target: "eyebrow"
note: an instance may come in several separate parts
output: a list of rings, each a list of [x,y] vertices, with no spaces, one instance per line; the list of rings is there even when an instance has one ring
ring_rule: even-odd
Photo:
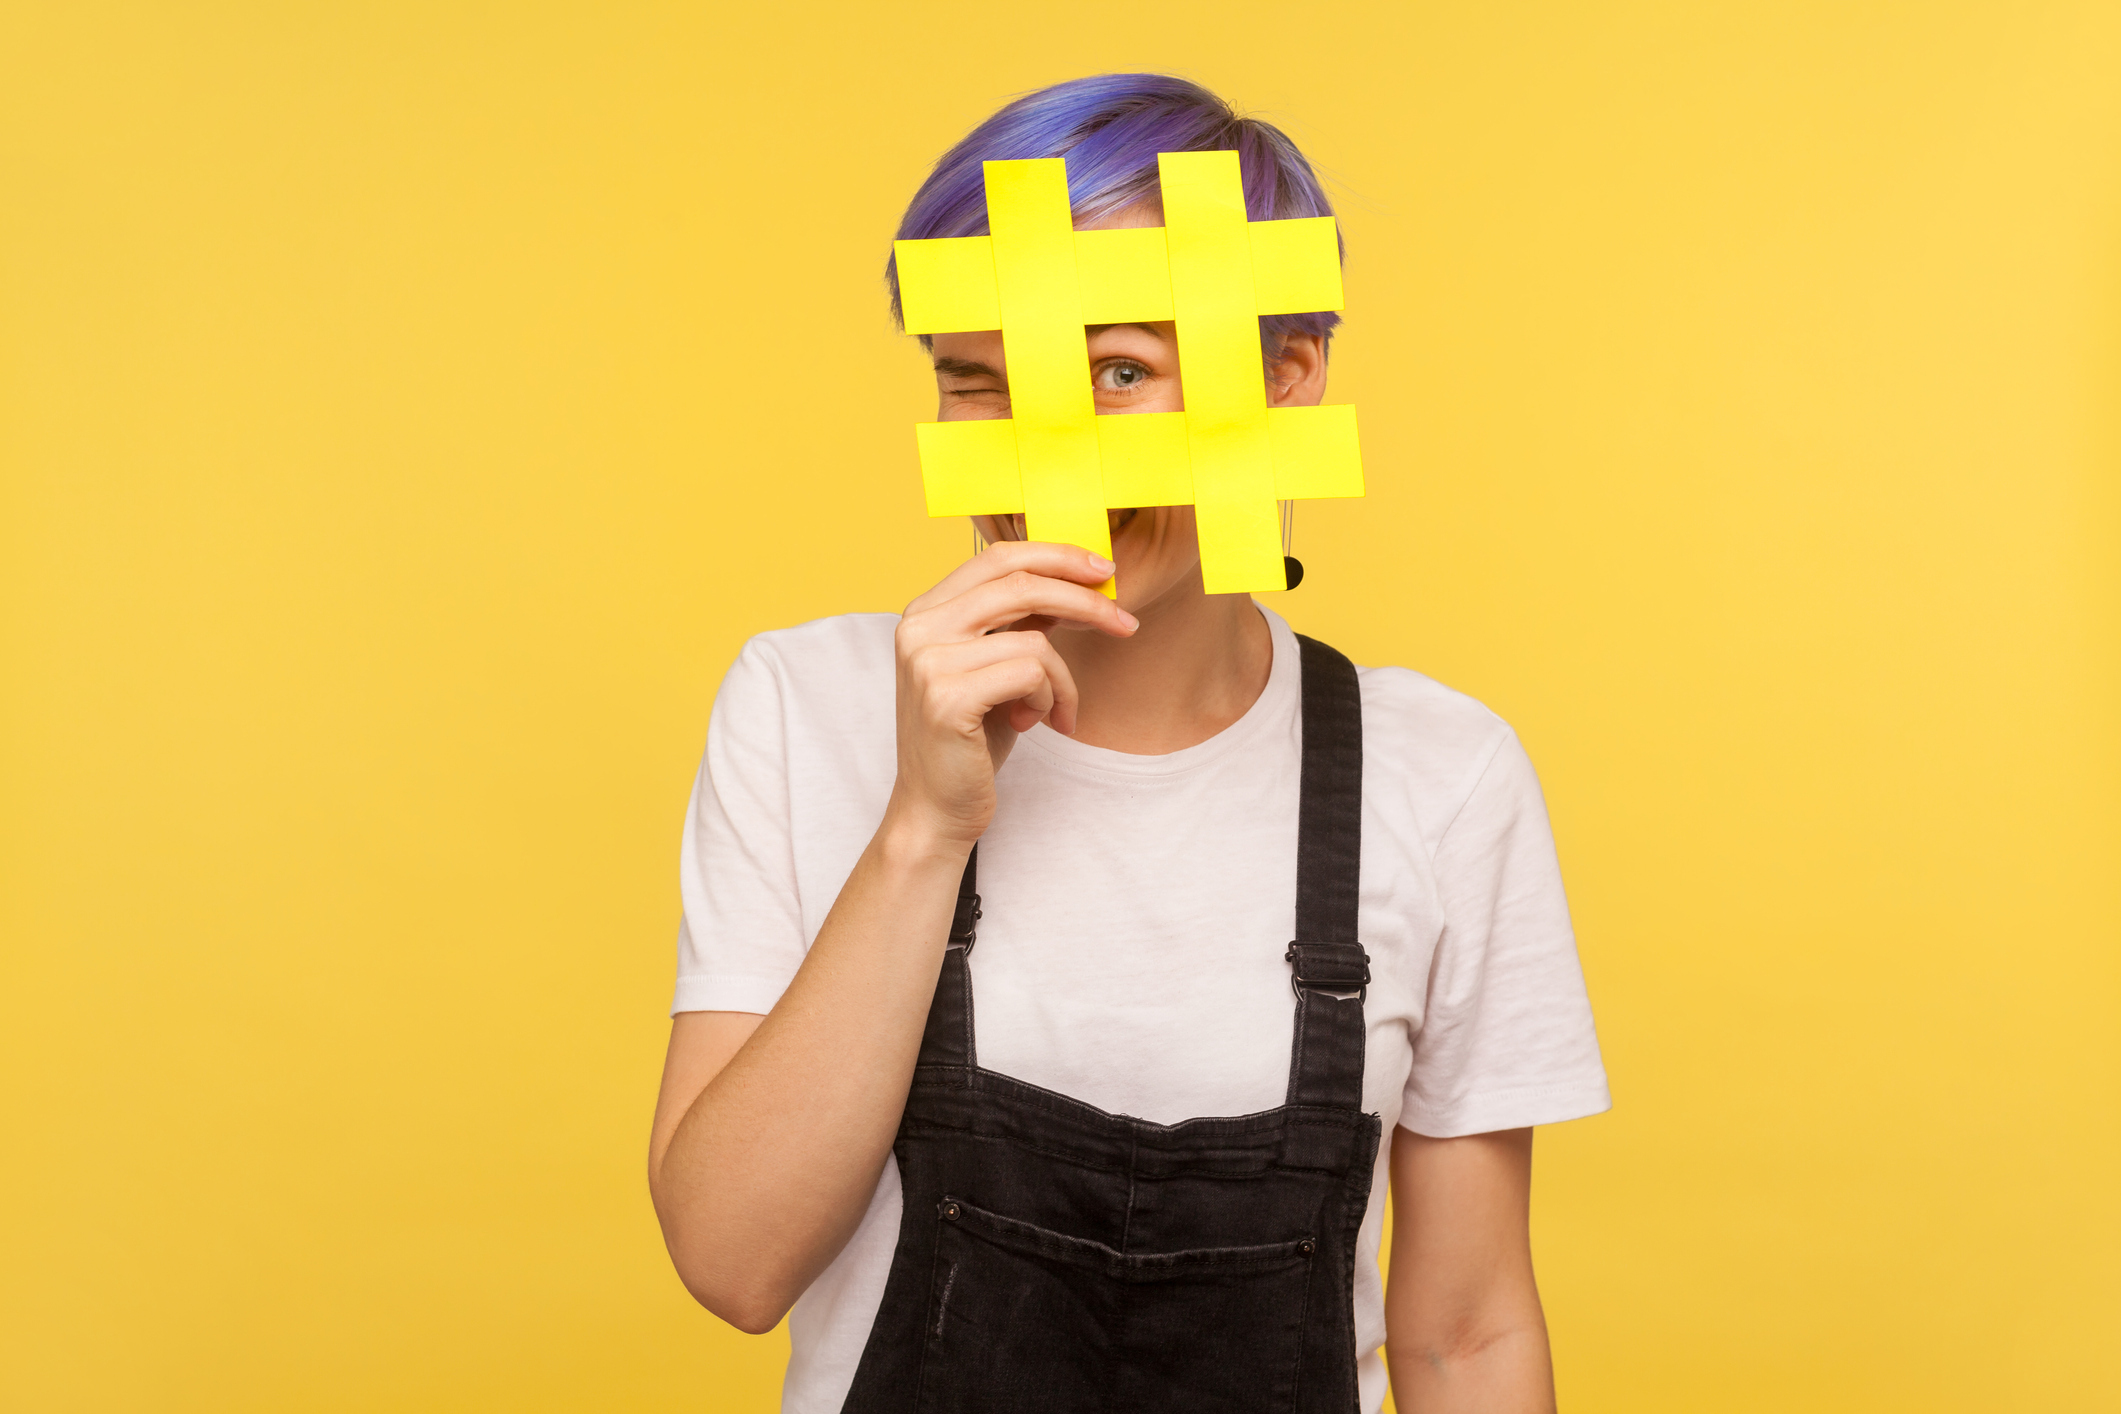
[[[985,363],[946,357],[936,357],[933,362],[934,371],[941,375],[963,378],[988,378],[1004,382],[1002,373]]]
[[[988,378],[1005,383],[1006,379],[1000,371],[982,362],[940,356],[933,359],[933,368],[936,373],[946,376],[971,379]],[[1095,324],[1085,326],[1086,338],[1113,328],[1127,328],[1138,329],[1160,340],[1165,338],[1163,332],[1142,321],[1121,323]]]

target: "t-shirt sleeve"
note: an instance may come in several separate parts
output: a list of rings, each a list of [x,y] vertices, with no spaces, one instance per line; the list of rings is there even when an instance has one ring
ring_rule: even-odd
[[[711,715],[706,748],[688,808],[679,870],[683,910],[678,942],[678,973],[672,1011],[769,1012],[793,977],[806,952],[793,849],[783,682],[771,650],[755,640],[745,646],[723,680]]]
[[[1543,797],[1532,764],[1513,732],[1501,741],[1436,847],[1434,870],[1444,921],[1431,970],[1427,1002],[1403,1099],[1401,1125],[1431,1137],[1450,1137],[1563,1121],[1605,1111],[1611,1103]]]

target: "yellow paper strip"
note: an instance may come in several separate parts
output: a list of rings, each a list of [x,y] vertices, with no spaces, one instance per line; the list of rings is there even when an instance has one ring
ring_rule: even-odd
[[[1046,428],[1037,437],[1027,436],[1028,428],[1018,423],[1018,455],[1022,467],[1026,533],[1029,538],[1077,545],[1109,557],[1110,543],[1094,417],[1079,426]],[[1080,485],[1087,473],[1094,490]]]
[[[915,427],[929,516],[944,516],[1017,513],[1024,509],[1023,489],[1017,466],[1015,424],[1007,418],[921,423]]]
[[[1103,464],[1104,505],[1115,508],[1187,505],[1195,500],[1184,412],[1103,415],[1096,419]]]
[[[1363,496],[1364,484],[1354,406],[1347,405],[1271,408],[1267,414],[1274,466],[1274,495],[1281,500]]]
[[[1165,230],[1159,226],[1077,232],[1075,238],[1076,262],[1080,286],[1082,319],[1087,326],[1168,320],[1173,317]]]
[[[920,334],[993,330],[1002,326],[990,237],[966,237],[894,242],[894,250],[905,333]]]
[[[1287,589],[1287,575],[1281,548],[1278,508],[1273,500],[1232,499],[1195,502],[1204,588],[1209,595],[1270,592]]]
[[[1331,216],[1252,222],[1248,229],[1252,255],[1256,315],[1268,315],[1340,310],[1345,307],[1335,221]]]
[[[1075,241],[1064,159],[1053,158],[984,163],[988,211],[1028,536],[1072,543],[1109,555],[1110,545],[1076,266]]]
[[[1285,587],[1274,495],[1274,478],[1254,296],[1252,260],[1237,152],[1162,153],[1159,159],[1195,499],[1203,578],[1209,593],[1269,591]]]

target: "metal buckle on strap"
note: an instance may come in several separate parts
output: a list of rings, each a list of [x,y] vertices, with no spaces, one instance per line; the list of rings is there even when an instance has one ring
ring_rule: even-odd
[[[979,906],[981,897],[975,893],[968,897],[962,896],[958,899],[946,948],[961,948],[969,952],[976,940],[976,923],[983,915]]]
[[[1300,997],[1304,991],[1317,991],[1340,997],[1366,998],[1367,986],[1371,979],[1369,955],[1354,944],[1332,943],[1308,943],[1294,940],[1289,946],[1284,958],[1292,965],[1292,989]]]

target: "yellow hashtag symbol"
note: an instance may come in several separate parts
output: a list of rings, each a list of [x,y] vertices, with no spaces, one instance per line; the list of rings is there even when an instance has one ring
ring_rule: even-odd
[[[1362,495],[1364,489],[1352,406],[1267,407],[1257,317],[1341,309],[1343,300],[1333,217],[1247,222],[1237,152],[1160,153],[1164,227],[1074,231],[1062,158],[984,163],[990,236],[895,243],[905,329],[911,335],[1001,329],[1009,382],[1012,418],[923,423],[916,430],[930,516],[1025,514],[1029,538],[1073,543],[1108,555],[1107,508],[1194,504],[1204,581],[1209,594],[1284,589],[1277,500]],[[1088,375],[1084,326],[1175,320],[1185,404],[1184,412],[1096,416]]]

